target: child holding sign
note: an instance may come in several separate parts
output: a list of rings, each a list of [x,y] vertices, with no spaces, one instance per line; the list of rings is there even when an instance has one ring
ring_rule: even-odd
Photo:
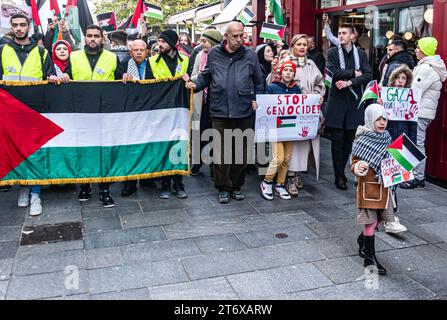
[[[262,195],[266,200],[273,200],[273,180],[276,174],[277,176],[276,184],[274,188],[274,193],[282,199],[288,200],[292,197],[287,191],[284,185],[293,144],[287,141],[285,142],[277,142],[273,143],[273,158],[267,170],[265,178],[260,186]],[[294,80],[297,66],[293,61],[286,61],[280,66],[278,75],[280,80],[276,80],[266,88],[266,94],[301,94],[301,90]]]
[[[381,177],[381,163],[383,159],[387,158],[387,148],[392,141],[391,137],[386,129],[387,123],[387,114],[385,109],[379,104],[372,104],[365,109],[365,125],[358,127],[356,133],[352,151],[352,165],[351,169],[358,178],[357,197],[357,224],[364,224],[364,229],[358,238],[360,256],[364,258],[364,266],[367,267],[373,266],[377,267],[379,275],[386,275],[386,269],[379,263],[375,254],[375,242],[374,233],[377,226],[381,221],[390,222],[394,222],[394,214],[392,196],[391,191],[384,187]]]

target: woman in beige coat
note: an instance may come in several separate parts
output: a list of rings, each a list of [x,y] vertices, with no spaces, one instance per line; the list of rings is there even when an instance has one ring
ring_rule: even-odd
[[[295,75],[295,79],[300,87],[303,94],[318,94],[321,96],[320,101],[320,105],[323,101],[325,92],[324,80],[323,76],[313,61],[307,58],[308,51],[308,47],[307,43],[308,39],[307,35],[303,34],[299,34],[292,38],[290,47],[291,55],[287,56],[284,60],[293,60],[297,65],[297,71]],[[286,186],[287,191],[292,195],[297,196],[299,188],[302,188],[302,183],[298,172],[308,171],[308,164],[309,156],[312,156],[315,162],[316,176],[318,179],[319,171],[320,137],[318,136],[311,140],[296,141],[293,146],[291,158],[289,164],[289,168]]]

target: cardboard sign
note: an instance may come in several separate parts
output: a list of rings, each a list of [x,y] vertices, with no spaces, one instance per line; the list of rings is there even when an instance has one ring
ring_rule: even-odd
[[[382,160],[381,168],[382,174],[382,179],[385,187],[387,188],[394,185],[399,184],[403,182],[409,181],[414,179],[413,173],[406,171],[394,158],[391,158]]]
[[[255,142],[271,142],[290,141],[307,140],[315,138],[319,130],[320,112],[321,107],[319,106],[320,95],[315,94],[305,95],[294,95],[286,94],[284,95],[257,95],[257,100],[258,108],[256,112],[255,137]]]
[[[419,105],[421,98],[422,91],[412,88],[383,87],[381,91],[381,97],[383,101],[383,105],[388,115],[388,120],[407,121],[412,121],[417,122],[418,118]]]

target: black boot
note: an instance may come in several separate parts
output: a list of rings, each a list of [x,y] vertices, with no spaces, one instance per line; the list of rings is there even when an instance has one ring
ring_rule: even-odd
[[[380,275],[386,275],[386,269],[379,263],[375,254],[375,239],[374,235],[372,236],[364,236],[365,251],[364,266],[364,267],[373,266],[373,265],[377,267],[379,276]]]
[[[363,232],[358,236],[357,241],[357,242],[359,246],[359,255],[361,258],[365,258],[365,242],[364,244],[365,239],[363,233]]]

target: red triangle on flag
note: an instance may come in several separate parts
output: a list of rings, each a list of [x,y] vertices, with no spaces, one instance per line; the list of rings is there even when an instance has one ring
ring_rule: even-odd
[[[403,134],[401,135],[389,145],[387,149],[395,149],[402,150],[403,148],[403,144],[404,138]]]
[[[0,179],[4,178],[8,173],[19,165],[22,161],[26,159],[34,153],[50,140],[64,131],[61,127],[27,106],[12,95],[4,90],[0,88],[0,175]]]
[[[370,90],[375,94],[378,96],[379,96],[379,90],[378,86],[377,81],[375,81]]]
[[[286,30],[285,26],[284,28],[279,31],[278,30],[278,34],[282,40],[283,38],[284,40],[284,35]]]
[[[281,127],[279,126],[284,122],[280,119],[282,118],[277,117],[277,122],[276,120],[277,127]]]

